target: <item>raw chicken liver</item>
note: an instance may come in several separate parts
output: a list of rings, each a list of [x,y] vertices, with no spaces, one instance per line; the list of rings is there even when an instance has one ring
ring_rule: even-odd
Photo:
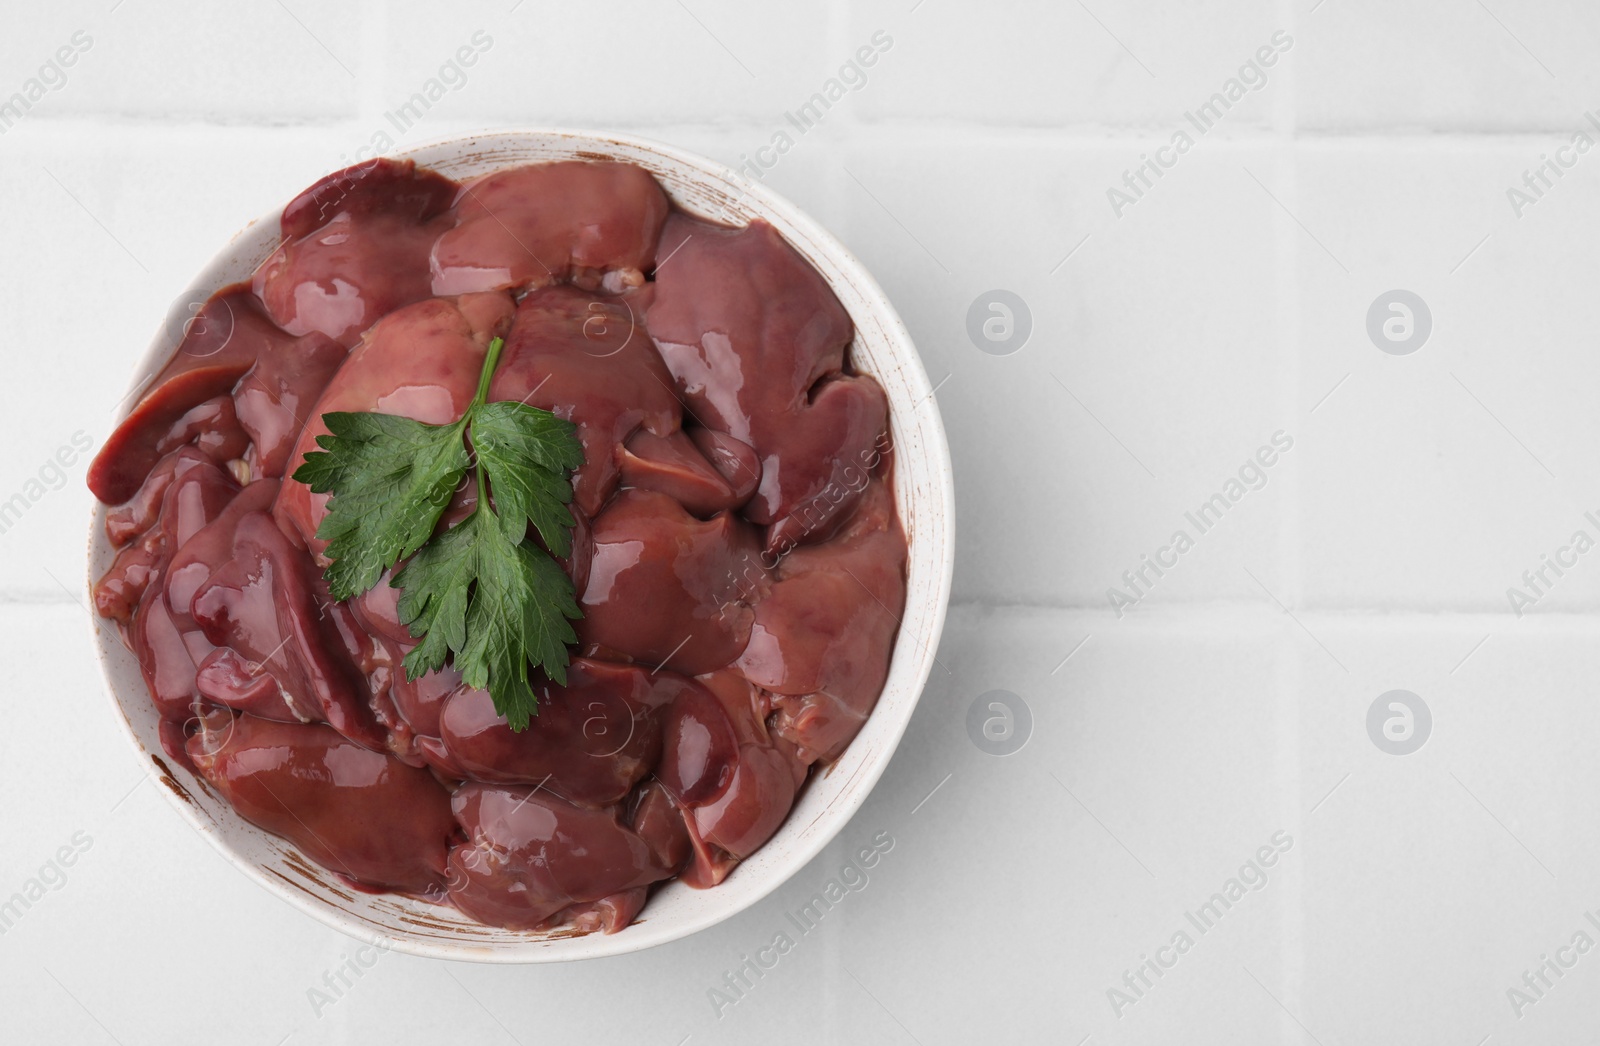
[[[852,323],[823,278],[767,224],[728,229],[673,211],[655,179],[637,166],[576,161],[502,170],[464,185],[410,164],[379,160],[324,178],[285,209],[282,242],[249,283],[224,288],[173,333],[173,352],[93,463],[89,485],[109,505],[105,532],[118,554],[93,592],[99,613],[118,623],[142,670],[168,755],[194,770],[243,815],[351,885],[445,902],[484,922],[523,931],[616,932],[631,923],[664,880],[712,888],[781,829],[815,765],[841,756],[883,689],[905,596],[906,543],[896,517],[887,400],[876,382],[851,367]],[[525,731],[513,731],[487,692],[467,686],[451,663],[412,680],[401,663],[417,641],[399,614],[392,566],[371,590],[335,603],[324,579],[325,545],[316,535],[329,501],[292,477],[335,411],[390,413],[441,426],[464,416],[494,338],[505,341],[487,398],[523,402],[574,422],[585,460],[573,475],[573,550],[559,562],[583,611],[564,686],[537,676],[538,711]],[[455,526],[482,496],[469,472],[439,524]]]

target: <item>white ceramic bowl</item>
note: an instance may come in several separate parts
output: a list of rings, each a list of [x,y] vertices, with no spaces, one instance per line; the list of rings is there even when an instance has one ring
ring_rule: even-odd
[[[710,160],[653,141],[597,133],[535,130],[487,134],[436,142],[396,153],[459,180],[509,166],[575,158],[622,160],[651,171],[677,205],[693,213],[737,225],[759,217],[771,223],[826,278],[855,323],[854,366],[878,379],[888,396],[896,459],[895,495],[910,547],[906,607],[885,689],[860,733],[830,771],[813,774],[783,826],[770,841],[713,890],[694,890],[675,880],[654,893],[638,922],[613,935],[577,936],[507,930],[478,924],[454,910],[388,895],[366,895],[348,889],[297,854],[289,843],[248,823],[160,749],[155,712],[135,660],[110,622],[96,619],[95,639],[112,700],[147,771],[190,824],[249,876],[302,911],[355,938],[407,953],[456,960],[513,963],[566,961],[631,952],[684,937],[748,908],[778,887],[826,846],[859,808],[893,756],[929,673],[945,616],[953,565],[953,492],[948,447],[927,376],[904,325],[874,280],[839,242],[791,203]],[[249,225],[216,256],[179,301],[200,302],[219,288],[247,277],[278,243],[281,209]],[[94,512],[88,559],[90,585],[105,571],[114,555],[104,534],[105,508]],[[130,389],[146,383],[172,352],[171,323],[144,355]]]

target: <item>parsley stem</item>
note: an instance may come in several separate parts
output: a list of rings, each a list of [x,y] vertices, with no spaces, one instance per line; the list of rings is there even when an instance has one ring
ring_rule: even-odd
[[[496,337],[489,344],[475,396],[463,418],[470,426],[470,420],[476,408],[485,404],[493,374],[497,367],[504,345],[504,339]],[[487,487],[483,466],[474,449],[472,455],[473,464],[478,490],[478,505],[482,504],[488,499]],[[477,508],[475,504],[474,514]]]
[[[497,365],[505,343],[502,338],[496,337],[490,342],[472,406],[476,407],[486,402],[491,379]]]

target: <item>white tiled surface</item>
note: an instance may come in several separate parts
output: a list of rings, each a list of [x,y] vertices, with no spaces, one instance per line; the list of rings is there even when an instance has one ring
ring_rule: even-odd
[[[1600,957],[1584,957],[1519,1017],[1506,991],[1577,932],[1600,902],[1600,705],[1600,550],[1583,557],[1519,620],[1505,591],[1600,513],[1595,299],[1600,153],[1588,154],[1519,218],[1506,193],[1600,110],[1600,13],[1578,0],[1384,3],[1374,0],[1165,4],[1132,0],[751,4],[720,0],[309,4],[104,1],[11,11],[0,37],[0,102],[81,31],[93,44],[0,143],[0,307],[7,319],[0,389],[0,501],[22,492],[31,503],[0,541],[0,618],[12,727],[0,735],[0,903],[81,831],[92,843],[62,884],[0,938],[5,1041],[311,1043],[481,1041],[972,1043],[1574,1043],[1600,1019]],[[352,948],[232,872],[161,800],[117,734],[89,656],[78,592],[86,508],[81,460],[60,481],[45,463],[80,431],[98,443],[133,360],[188,280],[232,230],[329,170],[383,146],[506,124],[593,126],[649,134],[736,164],[754,155],[879,30],[889,42],[853,89],[765,175],[855,249],[896,300],[936,380],[957,467],[960,542],[955,605],[924,704],[885,779],[843,837],[845,847],[887,829],[898,841],[870,882],[721,1019],[706,994],[833,872],[844,846],[825,854],[765,904],[691,940],[640,955],[561,968],[484,969],[389,955],[319,1015],[307,996]],[[1106,994],[1278,830],[1294,840],[1270,875],[1120,1017]],[[1123,617],[1106,595],[1280,429],[1295,446]],[[1119,218],[1105,195],[1281,29],[1293,40],[1259,84]],[[1412,356],[1382,354],[1365,332],[1369,304],[1395,287],[1419,293],[1433,312],[1432,338]],[[1012,356],[981,353],[966,334],[968,306],[993,288],[1021,294],[1034,317],[1031,341]],[[966,736],[968,707],[994,688],[1022,695],[1034,735],[1013,757],[986,756]],[[1397,687],[1423,696],[1434,734],[1414,755],[1385,755],[1366,734],[1367,706]],[[388,118],[464,45],[480,56],[406,135]]]

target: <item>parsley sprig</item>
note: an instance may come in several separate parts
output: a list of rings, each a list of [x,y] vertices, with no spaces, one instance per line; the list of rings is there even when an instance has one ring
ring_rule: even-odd
[[[549,412],[517,402],[487,402],[489,385],[504,345],[498,337],[489,346],[474,399],[458,422],[437,426],[382,413],[334,412],[322,416],[328,431],[292,476],[315,492],[333,494],[317,532],[332,563],[325,572],[334,599],[345,600],[370,589],[388,567],[410,557],[389,583],[402,590],[397,613],[419,643],[403,659],[408,679],[442,667],[449,656],[466,685],[487,690],[514,731],[525,728],[538,703],[529,679],[530,664],[564,685],[569,645],[577,640],[569,620],[581,617],[571,579],[550,556],[565,557],[571,549],[570,472],[585,461],[574,424]],[[439,531],[439,521],[470,468],[477,479],[478,499],[472,512],[455,526]],[[530,523],[550,553],[527,538]]]

